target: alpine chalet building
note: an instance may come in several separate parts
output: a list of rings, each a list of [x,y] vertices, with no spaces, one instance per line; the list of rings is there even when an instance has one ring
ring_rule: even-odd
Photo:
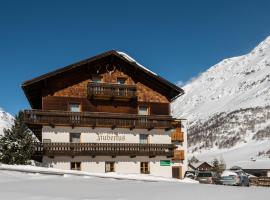
[[[187,140],[184,121],[179,119],[175,119],[171,116],[170,107],[170,102],[185,92],[181,89],[138,63],[125,53],[112,50],[46,74],[23,83],[22,87],[32,109],[24,111],[24,118],[26,123],[40,141],[37,145],[34,158],[39,161],[45,166],[68,170],[78,170],[101,173],[108,172],[141,174],[150,174],[156,176],[182,178],[187,166],[186,154]]]

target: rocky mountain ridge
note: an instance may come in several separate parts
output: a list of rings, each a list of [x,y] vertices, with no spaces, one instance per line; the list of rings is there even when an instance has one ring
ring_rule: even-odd
[[[183,87],[185,94],[177,99],[172,105],[172,112],[175,117],[180,117],[188,119],[188,137],[189,153],[199,155],[213,150],[225,153],[233,148],[242,147],[250,143],[258,143],[261,141],[268,141],[269,145],[265,145],[266,150],[255,152],[258,157],[263,155],[268,157],[267,152],[270,152],[270,37],[268,37],[249,53],[245,55],[226,59],[213,66],[188,83]]]

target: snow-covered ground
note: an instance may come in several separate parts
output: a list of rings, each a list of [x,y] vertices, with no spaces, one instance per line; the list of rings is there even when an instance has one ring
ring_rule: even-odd
[[[128,180],[124,179],[104,178],[89,176],[78,176],[68,175],[62,176],[44,175],[37,173],[32,173],[32,174],[6,170],[0,170],[0,200],[7,200],[65,200],[116,199],[120,200],[129,199],[158,199],[181,199],[185,198],[191,200],[199,199],[208,200],[223,200],[227,199],[234,200],[265,200],[269,198],[270,194],[270,188],[254,187],[239,187],[223,186],[194,184],[190,184],[179,182],[157,181],[158,182],[140,181]]]
[[[194,155],[197,158],[202,161],[207,161],[211,163],[214,159],[215,158],[220,159],[224,159],[226,163],[227,168],[234,167],[232,166],[237,166],[241,167],[245,169],[269,169],[270,165],[270,159],[268,158],[263,157],[261,158],[257,158],[257,152],[262,151],[263,151],[270,148],[269,141],[270,140],[265,140],[267,141],[252,141],[248,143],[240,145],[237,146],[229,149],[217,149],[217,148],[209,150],[203,150],[199,152],[191,154],[188,156],[190,157]]]
[[[78,176],[93,177],[104,178],[108,178],[122,180],[134,180],[141,181],[160,182],[158,181],[167,182],[171,182],[192,183],[198,183],[197,181],[190,179],[187,178],[182,180],[176,179],[168,178],[153,176],[145,174],[129,174],[109,173],[93,173],[81,171],[67,170],[65,170],[53,168],[40,167],[27,165],[12,165],[0,164],[0,170],[15,171],[30,173],[47,174],[64,176],[69,175]]]

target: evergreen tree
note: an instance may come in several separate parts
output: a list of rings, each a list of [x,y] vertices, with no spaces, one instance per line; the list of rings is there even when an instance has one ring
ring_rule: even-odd
[[[214,171],[220,174],[226,169],[226,165],[225,160],[221,157],[219,161],[216,157],[212,162],[213,167],[213,171]]]
[[[219,172],[219,162],[217,158],[216,158],[212,161],[213,171],[218,172]]]
[[[14,124],[10,129],[4,129],[4,135],[0,137],[0,162],[7,164],[20,164],[24,165],[26,164],[30,164],[30,159],[34,152],[34,138],[32,134],[28,128],[25,124],[23,120],[23,112],[20,111],[15,117]]]
[[[193,157],[189,160],[189,163],[198,163],[199,161],[195,156],[191,156]]]

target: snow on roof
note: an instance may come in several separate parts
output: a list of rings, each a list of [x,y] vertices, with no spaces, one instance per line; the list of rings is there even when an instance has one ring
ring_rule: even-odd
[[[158,75],[144,66],[139,63],[133,58],[127,54],[123,52],[119,51],[117,51],[117,53],[126,59],[130,62],[132,62],[136,64],[145,70],[151,73],[156,76],[158,76]]]
[[[195,168],[198,168],[203,162],[200,161],[200,162],[190,164]]]
[[[196,163],[191,163],[191,165],[195,168],[197,168],[204,163],[206,163],[210,165],[210,164],[204,161],[200,161]]]

